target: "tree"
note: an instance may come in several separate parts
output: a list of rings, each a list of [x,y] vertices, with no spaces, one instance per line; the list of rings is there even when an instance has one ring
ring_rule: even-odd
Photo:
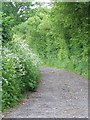
[[[2,5],[2,13],[3,11],[2,16],[2,22],[3,20],[2,25],[2,35],[3,39],[2,42],[4,43],[8,43],[6,42],[11,41],[13,34],[12,28],[16,25],[21,24],[19,23],[26,21],[31,15],[32,17],[31,13],[32,15],[32,11],[30,7],[32,6],[32,3],[30,2],[25,2],[27,3],[21,2],[19,3],[15,2],[17,3],[13,2],[3,2]]]

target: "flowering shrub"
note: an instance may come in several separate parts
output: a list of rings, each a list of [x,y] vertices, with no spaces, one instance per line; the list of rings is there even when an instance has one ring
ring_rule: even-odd
[[[18,79],[17,74],[15,68],[16,67],[15,64],[16,66],[15,60],[17,60],[17,58],[15,54],[11,53],[11,51],[6,48],[3,48],[2,55],[3,55],[2,68],[3,66],[2,75],[2,86],[3,90],[2,101],[2,108],[4,109],[11,106],[15,105],[17,103],[20,96],[21,91],[20,87],[19,87],[21,83],[20,79]]]
[[[2,86],[3,90],[2,101],[2,108],[3,110],[9,107],[12,107],[18,103],[21,97],[22,93],[26,92],[24,91],[34,90],[36,87],[38,82],[39,76],[40,72],[39,74],[38,66],[40,62],[40,59],[39,61],[38,56],[33,53],[32,50],[30,50],[26,42],[24,41],[20,41],[20,39],[16,38],[18,39],[11,42],[8,48],[4,47],[3,46],[2,56],[3,54],[2,67],[3,67],[2,74]]]

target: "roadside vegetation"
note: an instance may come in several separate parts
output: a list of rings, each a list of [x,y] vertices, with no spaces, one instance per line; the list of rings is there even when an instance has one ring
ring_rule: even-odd
[[[74,4],[69,3],[65,3],[55,2],[52,8],[53,9],[47,8],[48,9],[39,7],[35,9],[37,11],[34,16],[30,17],[26,22],[22,23],[15,27],[16,34],[17,34],[28,40],[29,44],[33,50],[34,49],[39,54],[41,58],[44,63],[44,65],[52,66],[69,70],[81,75],[86,76],[84,77],[88,78],[88,51],[89,45],[88,26],[88,15],[89,3],[72,3]]]

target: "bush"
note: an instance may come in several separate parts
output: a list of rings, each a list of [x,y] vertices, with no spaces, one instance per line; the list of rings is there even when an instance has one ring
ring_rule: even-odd
[[[40,62],[39,61],[38,56],[33,53],[32,50],[29,49],[27,43],[26,45],[25,41],[20,41],[20,39],[17,39],[10,43],[8,48],[4,47],[3,46],[2,56],[3,54],[3,59],[2,64],[3,62],[2,79],[2,86],[3,90],[2,101],[2,109],[4,110],[10,107],[12,107],[16,105],[19,101],[21,97],[22,93],[24,93],[26,91],[31,91],[35,89],[37,85],[39,77],[40,72],[39,74],[38,66]]]

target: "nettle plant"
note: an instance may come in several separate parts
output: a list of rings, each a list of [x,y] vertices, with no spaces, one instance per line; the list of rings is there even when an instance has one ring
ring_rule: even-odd
[[[2,106],[3,110],[9,107],[12,107],[17,104],[21,97],[22,93],[27,92],[25,91],[30,91],[34,90],[37,86],[38,81],[40,73],[38,69],[38,68],[40,64],[40,60],[38,56],[30,49],[29,48],[28,44],[24,41],[26,40],[21,40],[20,38],[16,38],[10,43],[8,48],[4,47],[3,48],[2,53],[3,57],[2,64],[3,69],[2,72],[2,86],[3,90],[2,101]]]

